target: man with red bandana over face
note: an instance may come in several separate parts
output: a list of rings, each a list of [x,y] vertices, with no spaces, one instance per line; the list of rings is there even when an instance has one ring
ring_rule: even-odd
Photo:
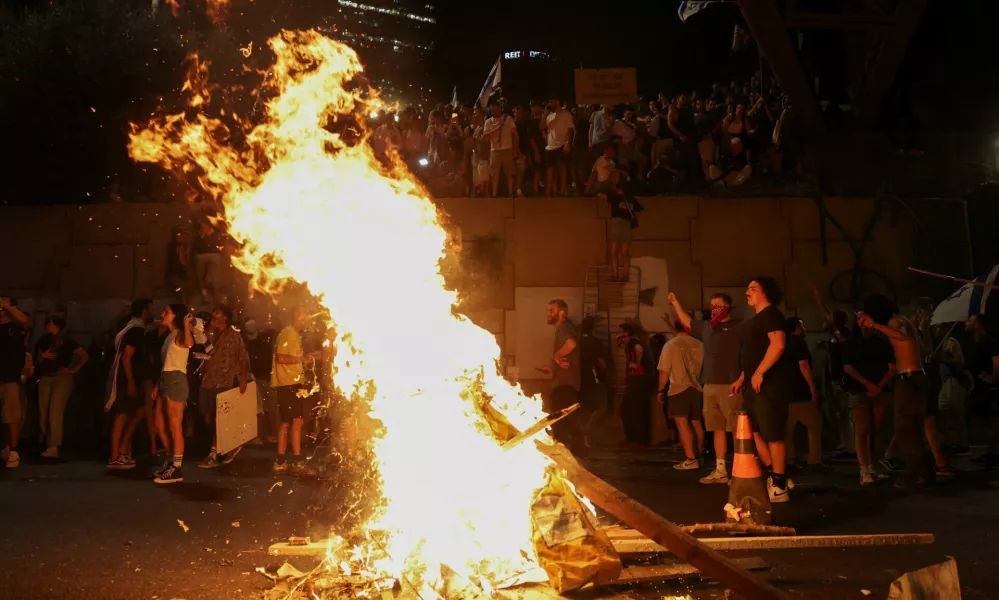
[[[712,432],[716,459],[715,468],[710,474],[700,479],[701,484],[728,483],[729,476],[725,461],[727,446],[726,432],[734,432],[736,428],[737,412],[741,405],[741,394],[732,394],[730,388],[740,375],[740,355],[742,320],[731,318],[732,298],[726,294],[713,294],[710,300],[710,320],[694,320],[683,308],[673,293],[669,293],[668,300],[675,309],[678,319],[691,334],[704,343],[704,363],[702,372],[703,388],[703,412],[705,428]]]

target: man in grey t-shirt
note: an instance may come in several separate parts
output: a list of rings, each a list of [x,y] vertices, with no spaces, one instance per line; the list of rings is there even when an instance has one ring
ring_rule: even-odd
[[[741,360],[740,356],[742,321],[730,317],[732,300],[729,295],[718,293],[711,297],[711,320],[693,320],[671,292],[667,298],[676,311],[678,320],[691,331],[692,335],[704,343],[704,362],[702,374],[703,386],[703,412],[705,428],[713,433],[716,462],[715,469],[707,476],[700,479],[701,483],[727,483],[729,479],[725,459],[727,448],[726,432],[732,433],[736,430],[737,413],[741,404],[741,394],[732,394],[730,390],[732,383],[739,379],[741,371]]]
[[[555,326],[555,344],[551,364],[538,369],[552,376],[552,389],[545,402],[545,411],[551,414],[576,404],[578,400],[580,381],[579,349],[577,341],[578,333],[575,326],[567,316],[568,306],[564,300],[556,299],[549,303],[547,313],[547,323]],[[577,417],[577,412],[552,425],[553,438],[565,445],[573,453],[579,455],[586,452],[582,426]]]

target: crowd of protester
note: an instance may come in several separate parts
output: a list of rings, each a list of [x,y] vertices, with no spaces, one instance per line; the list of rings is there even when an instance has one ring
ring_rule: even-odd
[[[652,445],[651,406],[658,401],[671,428],[671,440],[684,456],[673,468],[683,471],[711,470],[698,479],[703,484],[727,484],[730,480],[730,439],[736,430],[739,411],[747,412],[752,427],[756,455],[764,468],[770,502],[790,501],[791,473],[814,474],[829,471],[823,457],[857,463],[860,485],[869,486],[895,475],[895,487],[911,491],[956,476],[951,459],[972,457],[968,430],[980,429],[986,450],[973,459],[990,471],[999,470],[999,346],[986,315],[972,315],[965,323],[930,325],[929,315],[919,307],[903,312],[884,296],[872,296],[850,316],[846,309],[830,310],[816,292],[816,302],[826,320],[821,344],[826,353],[824,364],[815,366],[802,322],[778,309],[783,297],[776,279],[760,275],[747,284],[748,315],[740,319],[733,311],[733,298],[723,293],[712,294],[709,308],[698,315],[687,310],[672,292],[668,299],[674,309],[663,317],[668,333],[650,338],[638,322],[623,321],[613,337],[625,359],[623,396],[615,416],[620,418],[625,438],[623,445],[636,451]],[[563,300],[553,300],[548,307],[548,323],[556,328],[553,361],[540,369],[552,375],[553,389],[547,410],[558,411],[580,401],[582,413],[562,420],[553,434],[577,454],[586,455],[595,422],[610,412],[611,364],[608,345],[594,336],[594,316],[586,317],[577,331]],[[799,424],[804,427],[808,450],[801,453],[795,443]],[[884,429],[890,414],[891,432]]]
[[[924,308],[903,313],[883,296],[867,299],[862,310],[829,309],[817,291],[814,299],[826,322],[823,366],[814,366],[803,323],[778,311],[783,296],[776,280],[761,276],[751,281],[745,294],[751,315],[735,318],[732,297],[717,292],[699,319],[669,293],[673,311],[665,317],[669,339],[661,334],[650,339],[638,323],[624,322],[615,337],[626,357],[624,396],[616,415],[608,415],[611,372],[606,344],[594,335],[593,316],[583,322],[580,332],[567,320],[568,306],[560,300],[549,305],[548,322],[557,328],[552,364],[541,369],[553,376],[553,391],[545,398],[549,412],[583,401],[587,427],[578,427],[581,417],[563,420],[554,433],[575,452],[586,453],[593,427],[610,416],[621,419],[627,446],[642,448],[651,444],[650,405],[659,401],[684,458],[675,468],[694,471],[714,462],[713,470],[699,480],[707,484],[728,482],[727,455],[739,408],[753,419],[758,456],[768,470],[772,502],[787,501],[789,469],[824,470],[825,450],[857,460],[862,485],[874,484],[889,472],[901,472],[897,485],[914,489],[932,478],[954,477],[950,459],[970,455],[969,430],[981,422],[988,448],[979,458],[990,469],[999,468],[999,348],[986,315],[973,315],[964,325],[964,337],[945,325],[932,326]],[[303,431],[315,427],[332,393],[328,376],[335,333],[297,307],[285,327],[278,330],[240,316],[224,260],[228,240],[206,215],[194,219],[193,235],[177,227],[166,248],[165,284],[172,297],[155,311],[151,300],[139,299],[105,332],[84,348],[70,336],[72,325],[62,315],[50,315],[36,340],[29,335],[29,316],[10,298],[0,298],[0,414],[3,418],[3,459],[9,469],[19,466],[22,441],[45,459],[60,459],[67,428],[106,448],[109,470],[133,470],[140,455],[162,460],[154,479],[161,483],[181,482],[187,440],[204,450],[198,466],[210,470],[233,460],[237,452],[220,453],[215,434],[217,396],[235,388],[242,395],[255,383],[259,439],[276,444],[275,473],[317,474],[303,457]],[[606,143],[595,162],[588,187],[610,202],[609,251],[612,280],[627,281],[629,269],[628,241],[643,207],[631,192],[621,191],[624,174],[614,166],[621,148]],[[551,129],[570,131],[568,114],[553,101],[549,106]],[[561,161],[572,154],[571,137],[565,146],[545,147],[542,160]],[[795,443],[797,424],[806,429],[807,453],[799,457]],[[492,125],[508,127],[500,105],[492,105]],[[552,186],[562,186],[560,170],[545,174]],[[509,152],[497,160],[503,168],[517,156]],[[891,414],[892,436],[881,430]],[[512,123],[528,118],[519,112]]]
[[[556,196],[589,195],[621,185],[638,194],[656,194],[703,189],[712,186],[734,188],[753,178],[768,178],[787,172],[800,172],[803,164],[802,127],[788,97],[782,93],[773,80],[758,73],[745,83],[713,84],[708,90],[685,91],[671,97],[661,93],[654,99],[619,105],[575,105],[557,97],[517,104],[497,96],[486,106],[438,105],[424,115],[412,106],[398,113],[383,112],[371,117],[371,143],[379,159],[395,151],[437,197]]]
[[[108,451],[107,469],[114,471],[135,469],[138,456],[161,464],[153,473],[155,482],[167,484],[182,481],[186,439],[206,449],[197,467],[210,470],[233,461],[240,448],[222,455],[216,448],[216,400],[218,395],[235,388],[244,396],[250,383],[256,385],[257,437],[249,444],[275,443],[277,450],[273,472],[307,476],[317,475],[303,454],[303,432],[316,427],[318,411],[314,409],[329,398],[330,389],[323,383],[331,357],[323,343],[329,334],[320,323],[309,323],[302,308],[293,308],[289,322],[282,330],[262,329],[254,320],[242,319],[238,330],[232,309],[222,303],[210,311],[194,311],[177,302],[154,312],[151,299],[136,299],[112,327],[105,344],[99,337],[85,350],[67,335],[67,322],[59,316],[47,319],[44,335],[31,345],[28,334],[28,315],[18,310],[16,301],[0,297],[0,404],[3,410],[3,460],[7,468],[19,467],[23,444],[47,460],[62,458],[64,425],[72,425],[79,451],[81,443]],[[67,423],[66,405],[72,396],[80,404],[73,413],[74,423]]]

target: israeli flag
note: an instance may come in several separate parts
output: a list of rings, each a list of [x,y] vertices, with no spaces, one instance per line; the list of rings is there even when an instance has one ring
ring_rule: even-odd
[[[964,321],[973,315],[984,314],[987,302],[992,289],[981,285],[966,284],[938,305],[935,309],[930,324],[949,323]],[[999,272],[999,265],[996,265],[988,274],[975,278],[976,282],[990,286],[995,285],[995,281]]]
[[[485,109],[487,105],[490,97],[501,89],[501,57],[498,57],[487,78],[477,100],[477,104]]]
[[[684,22],[691,16],[699,12],[712,3],[710,0],[706,1],[689,1],[685,0],[679,5],[678,12],[679,18]]]

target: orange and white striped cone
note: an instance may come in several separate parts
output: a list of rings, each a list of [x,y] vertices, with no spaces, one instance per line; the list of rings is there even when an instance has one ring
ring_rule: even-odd
[[[728,501],[724,509],[727,521],[751,524],[767,525],[772,523],[772,509],[761,467],[755,455],[755,447],[748,414],[744,411],[738,413],[737,428],[734,438],[734,456]]]

